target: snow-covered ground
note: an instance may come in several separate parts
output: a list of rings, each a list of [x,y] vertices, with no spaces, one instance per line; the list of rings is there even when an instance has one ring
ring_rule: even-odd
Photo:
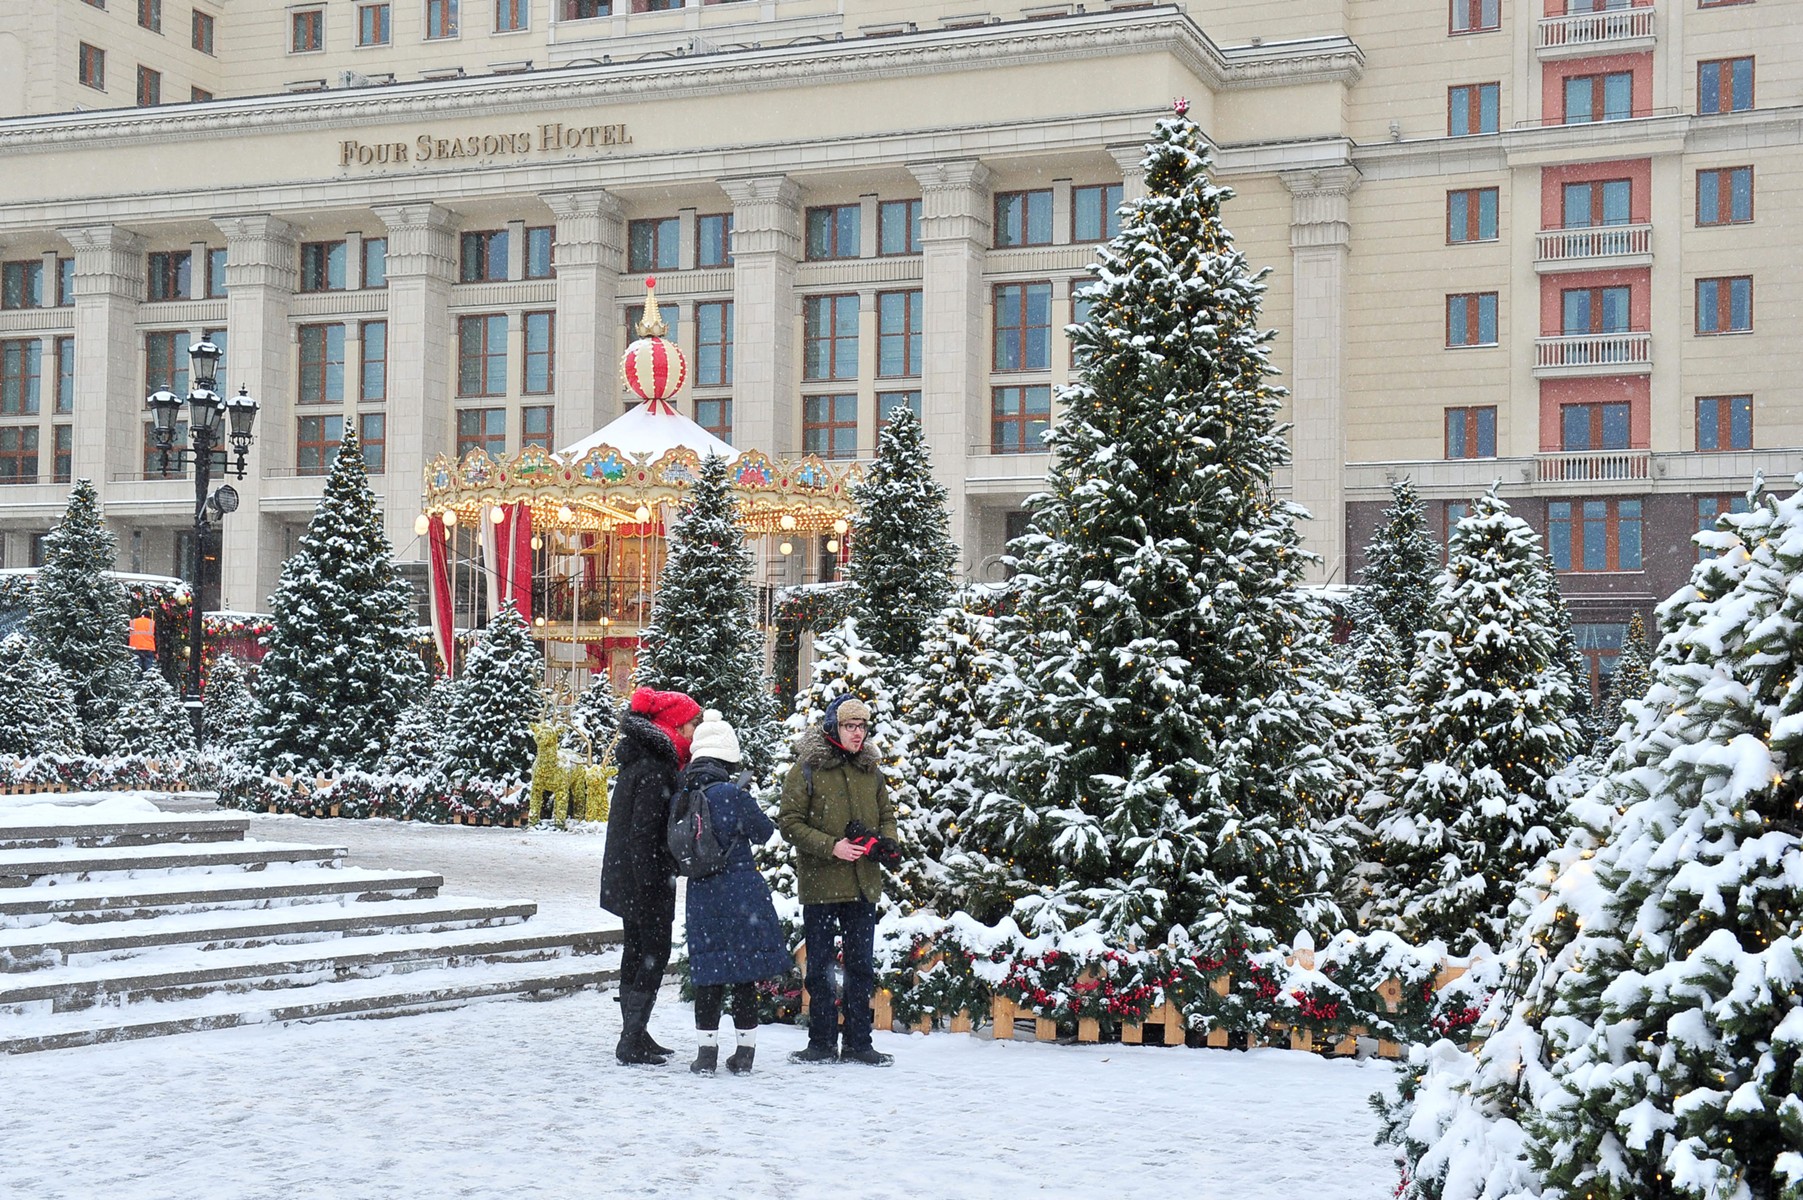
[[[0,1196],[47,1200],[237,1200],[382,1197],[908,1197],[1198,1197],[1207,1200],[1381,1200],[1397,1181],[1392,1152],[1372,1144],[1377,1124],[1365,1098],[1392,1078],[1389,1064],[1325,1061],[1305,1053],[1037,1045],[941,1033],[929,1037],[878,1034],[878,1047],[897,1055],[894,1068],[792,1066],[785,1057],[806,1040],[796,1027],[765,1027],[753,1076],[698,1078],[686,1071],[689,1013],[667,988],[651,1028],[684,1055],[665,1068],[619,1068],[611,1058],[618,1017],[610,995],[591,992],[544,1003],[504,1002],[403,1019],[231,1030],[13,1057],[0,1062]],[[350,846],[353,865],[435,868],[458,893],[539,899],[548,920],[592,919],[600,836],[258,816],[251,837]]]

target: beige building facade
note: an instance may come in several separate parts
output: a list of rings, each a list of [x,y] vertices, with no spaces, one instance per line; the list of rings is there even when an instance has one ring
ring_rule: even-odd
[[[1695,556],[1687,535],[1763,471],[1775,479],[1803,468],[1803,410],[1787,387],[1797,374],[1803,56],[1784,4],[1670,1],[1566,11],[1559,0],[1310,0],[1009,5],[861,0],[321,0],[311,3],[60,0],[1,16],[0,235],[0,542],[7,566],[26,565],[76,476],[96,479],[132,570],[178,570],[191,514],[191,484],[148,471],[143,395],[179,378],[190,338],[224,337],[228,382],[264,404],[241,509],[225,522],[223,603],[262,608],[347,421],[373,444],[389,531],[403,562],[424,558],[414,533],[423,467],[436,454],[570,444],[622,411],[618,361],[648,273],[694,369],[677,405],[740,448],[868,458],[887,405],[921,411],[972,578],[987,579],[1047,461],[1034,447],[1072,368],[1062,329],[1115,205],[1138,194],[1140,146],[1178,95],[1214,144],[1239,247],[1270,272],[1265,312],[1290,398],[1295,464],[1281,484],[1314,515],[1305,528],[1325,582],[1350,582],[1394,477],[1419,483],[1438,529],[1492,482],[1547,537],[1599,672],[1627,620],[1679,584]],[[773,582],[814,578],[817,557],[772,563]]]

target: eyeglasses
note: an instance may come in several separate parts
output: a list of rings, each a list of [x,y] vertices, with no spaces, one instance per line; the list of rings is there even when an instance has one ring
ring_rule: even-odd
[[[844,732],[866,732],[868,727],[865,722],[857,721],[843,722],[838,724],[838,728]]]

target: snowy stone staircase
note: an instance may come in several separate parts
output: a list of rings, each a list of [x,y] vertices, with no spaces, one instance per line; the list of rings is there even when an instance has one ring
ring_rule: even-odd
[[[533,930],[527,923],[537,910],[531,902],[500,903],[440,896],[443,878],[433,873],[346,867],[343,849],[245,840],[247,818],[160,813],[140,797],[94,794],[79,796],[7,797],[0,801],[0,1052],[23,1052],[258,1023],[419,1012],[491,998],[560,995],[616,977],[618,930]]]

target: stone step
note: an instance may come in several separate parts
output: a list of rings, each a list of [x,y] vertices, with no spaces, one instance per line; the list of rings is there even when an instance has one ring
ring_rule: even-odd
[[[497,903],[454,897],[429,900],[307,905],[257,910],[178,913],[137,922],[75,925],[59,922],[22,929],[0,930],[0,972],[32,971],[69,962],[83,955],[128,953],[162,946],[181,945],[203,950],[223,945],[250,945],[285,940],[311,940],[384,931],[446,929],[482,925],[513,924],[531,917],[537,911],[534,902]]]
[[[460,1006],[474,1001],[506,997],[560,995],[617,978],[617,970],[593,955],[543,962],[500,963],[477,967],[451,967],[399,976],[355,979],[251,993],[213,993],[191,999],[23,1017],[0,1025],[0,1053],[21,1053],[247,1025],[356,1017],[392,1016]]]
[[[243,841],[249,826],[248,816],[199,816],[184,814],[146,815],[140,818],[85,823],[42,820],[41,808],[13,823],[0,816],[0,851],[65,847],[139,846],[228,842]]]
[[[399,973],[488,961],[548,959],[572,954],[595,955],[619,944],[623,935],[619,929],[538,930],[523,924],[428,933],[388,933],[302,944],[285,943],[220,949],[197,953],[186,947],[167,947],[124,960],[104,960],[0,976],[0,1030],[7,1024],[6,1015],[22,1016],[32,1009],[57,1012],[167,998],[185,998],[209,992],[250,991],[333,979]]]
[[[106,877],[78,882],[50,882],[31,887],[0,890],[0,929],[31,927],[57,919],[69,924],[154,918],[177,912],[314,903],[348,895],[356,899],[432,898],[443,885],[442,876],[433,873],[344,867],[327,871],[312,867],[275,866],[252,872],[193,873],[177,872],[145,878]]]
[[[270,842],[241,842],[220,844],[201,843],[135,847],[70,847],[0,850],[0,889],[29,886],[49,877],[91,878],[104,875],[130,875],[142,872],[200,869],[251,871],[270,863],[312,863],[325,868],[339,864],[347,853],[344,849]]]

